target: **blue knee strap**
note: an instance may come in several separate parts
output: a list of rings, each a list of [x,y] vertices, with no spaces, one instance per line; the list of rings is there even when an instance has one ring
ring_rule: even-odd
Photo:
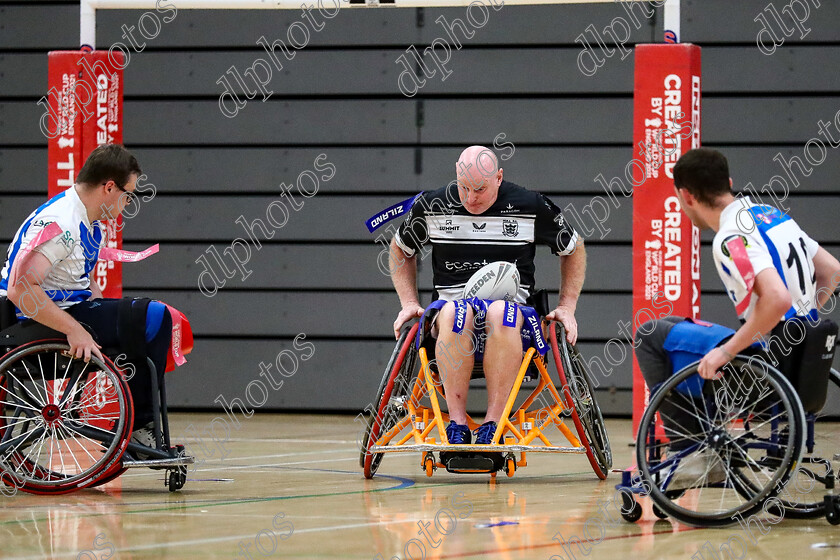
[[[522,312],[524,320],[522,338],[524,351],[532,345],[543,355],[547,352],[548,347],[540,327],[540,318],[534,308],[506,301],[503,320],[503,325],[509,327],[516,327],[517,310]],[[453,332],[460,334],[465,326],[467,313],[467,305],[472,307],[475,314],[481,318],[476,325],[476,335],[482,334],[484,327],[483,318],[486,314],[489,306],[494,301],[477,298],[455,300],[455,316],[453,322]],[[442,308],[449,301],[440,299],[427,306],[421,319],[415,342],[417,348],[419,349],[425,322]],[[483,355],[483,344],[475,353],[476,360],[480,360]]]
[[[151,301],[148,306],[146,314],[145,335],[145,339],[147,343],[151,342],[157,335],[160,329],[166,308],[164,304],[158,301]]]

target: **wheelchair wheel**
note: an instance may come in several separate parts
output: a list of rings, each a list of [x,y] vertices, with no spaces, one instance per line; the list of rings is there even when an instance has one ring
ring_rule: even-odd
[[[637,440],[637,463],[645,487],[650,488],[650,497],[662,512],[686,524],[700,526],[724,526],[757,512],[789,479],[802,454],[804,426],[804,413],[795,391],[783,375],[766,364],[755,365],[739,356],[724,368],[724,374],[720,380],[704,381],[696,374],[699,361],[687,366],[656,389],[641,420]],[[656,416],[663,420],[665,439],[657,433]]]
[[[840,464],[840,456],[835,456],[840,450],[840,419],[831,417],[829,411],[824,410],[816,414],[806,414],[805,453],[789,481],[779,492],[779,496],[785,508],[785,517],[794,518],[815,518],[824,516],[826,512],[826,504],[824,498],[829,493],[827,486],[838,486],[838,468]],[[829,375],[829,390],[833,387],[835,392],[840,392],[840,374],[832,368]]]
[[[566,404],[572,412],[572,418],[581,443],[584,447],[591,466],[599,479],[605,480],[612,466],[611,446],[607,434],[602,414],[597,402],[590,375],[576,347],[568,344],[564,327],[558,322],[554,322],[554,328],[549,328],[549,335],[556,368],[558,372]]]
[[[411,384],[415,376],[415,365],[417,354],[414,341],[419,325],[418,321],[410,328],[404,329],[393,351],[380,384],[374,404],[376,408],[375,416],[368,416],[366,423],[367,427],[363,438],[360,461],[366,478],[372,478],[377,470],[383,457],[383,453],[369,453],[369,449],[384,434],[397,424],[401,415],[406,411],[403,401],[411,391]]]
[[[42,340],[23,345],[0,358],[0,468],[5,486],[40,494],[61,494],[92,485],[101,476],[118,467],[129,435],[133,413],[131,398],[124,380],[110,360],[101,361],[93,356],[89,363],[68,356],[69,346],[63,340]]]

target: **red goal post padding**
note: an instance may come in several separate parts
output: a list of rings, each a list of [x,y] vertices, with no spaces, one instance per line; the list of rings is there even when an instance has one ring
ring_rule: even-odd
[[[86,158],[97,146],[108,143],[122,143],[123,83],[123,58],[121,53],[72,51],[51,51],[48,57],[48,89],[46,110],[41,119],[41,129],[48,139],[48,196],[52,197],[72,186]],[[92,281],[96,282],[106,297],[118,298],[122,296],[122,268],[119,262],[100,260],[93,271]],[[107,221],[104,246],[122,249],[122,217]]]
[[[681,211],[673,183],[673,167],[680,155],[700,145],[701,48],[690,44],[643,44],[635,48],[634,109],[634,158],[645,164],[634,167],[633,220],[633,301],[634,331],[647,320],[672,315],[697,318],[700,311],[700,232]],[[633,363],[633,434],[637,431],[641,417],[647,405],[649,395],[634,354]]]

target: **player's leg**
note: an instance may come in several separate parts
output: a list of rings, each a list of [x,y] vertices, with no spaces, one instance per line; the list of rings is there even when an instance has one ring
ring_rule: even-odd
[[[68,313],[78,321],[85,324],[95,333],[98,343],[104,348],[124,348],[127,335],[124,331],[126,323],[120,321],[120,299],[103,298],[78,303],[68,309]],[[144,324],[135,326],[143,333],[147,355],[152,359],[160,378],[164,372],[171,333],[171,318],[166,307],[157,302],[151,302]],[[117,361],[118,366],[129,364],[126,372],[135,410],[134,431],[146,426],[153,421],[152,404],[152,387],[150,373],[144,359],[126,354],[125,358]]]
[[[475,335],[473,330],[474,312],[470,305],[464,303],[460,308],[453,302],[448,302],[441,309],[436,319],[437,339],[435,350],[435,358],[445,393],[450,422],[447,432],[449,439],[454,439],[450,433],[454,434],[457,443],[470,443],[466,415],[466,401],[472,369],[474,364]],[[452,421],[456,424],[457,428],[451,426]]]
[[[684,320],[682,317],[668,317],[649,321],[638,327],[635,335],[636,351],[636,357],[643,375],[648,387],[653,387],[667,380],[673,373],[670,359],[664,347],[666,338],[675,324]]]
[[[497,423],[500,419],[522,361],[522,344],[521,331],[523,323],[522,313],[516,308],[515,304],[509,304],[515,311],[515,326],[508,326],[504,324],[505,318],[505,301],[495,301],[489,305],[485,321],[487,338],[484,355],[484,367],[488,396],[488,406],[485,418],[485,423]]]

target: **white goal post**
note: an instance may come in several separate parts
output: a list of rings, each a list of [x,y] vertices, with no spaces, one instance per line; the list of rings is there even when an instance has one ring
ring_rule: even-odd
[[[96,34],[96,11],[100,9],[155,9],[157,0],[80,0],[80,44],[95,48]],[[218,9],[223,10],[246,9],[300,9],[307,0],[170,0],[179,9]],[[423,7],[434,8],[467,6],[479,0],[338,0],[343,8],[414,8]],[[636,2],[645,0],[499,0],[500,4],[511,6],[534,5]],[[664,13],[665,29],[674,31],[679,38],[679,14],[680,0],[659,0],[653,5],[664,5]]]

